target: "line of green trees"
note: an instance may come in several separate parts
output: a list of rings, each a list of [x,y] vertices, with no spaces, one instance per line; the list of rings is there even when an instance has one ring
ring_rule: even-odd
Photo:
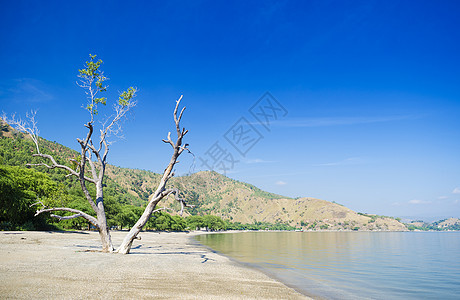
[[[440,226],[440,222],[441,223],[446,220],[445,219],[433,223],[431,224],[424,224],[421,226],[417,226],[413,224],[406,224],[407,228],[411,231],[417,230],[424,231],[460,231],[460,224],[454,224],[446,226]]]

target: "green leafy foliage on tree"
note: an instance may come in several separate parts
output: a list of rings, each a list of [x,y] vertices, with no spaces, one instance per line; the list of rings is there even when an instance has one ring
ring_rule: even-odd
[[[191,230],[200,230],[201,228],[205,228],[206,226],[204,222],[203,217],[198,215],[194,215],[186,217],[186,221],[187,227]]]
[[[130,229],[136,222],[142,214],[143,210],[141,207],[134,206],[130,205],[122,205],[119,210],[117,214],[112,217],[110,214],[108,214],[109,218],[109,225],[118,227],[121,229],[125,228]]]
[[[184,231],[188,228],[186,222],[181,216],[172,216],[165,212],[157,212],[150,218],[146,225],[148,229],[162,231]]]

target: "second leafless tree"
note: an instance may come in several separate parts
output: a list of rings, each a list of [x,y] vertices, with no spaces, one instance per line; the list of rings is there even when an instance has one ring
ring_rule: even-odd
[[[184,199],[179,196],[179,190],[172,188],[166,190],[166,185],[169,179],[174,176],[173,168],[177,162],[178,157],[185,151],[189,151],[188,144],[182,145],[184,136],[187,134],[188,130],[180,127],[180,122],[186,107],[182,108],[179,114],[178,113],[180,103],[182,99],[182,95],[176,102],[176,104],[173,115],[176,129],[177,137],[174,142],[171,138],[171,132],[168,133],[167,139],[162,141],[172,146],[173,152],[170,161],[163,173],[160,181],[154,193],[149,196],[149,201],[142,215],[136,223],[125,237],[122,243],[116,252],[124,254],[129,254],[133,242],[139,233],[144,227],[154,211],[158,203],[164,198],[169,195],[174,195],[176,200],[180,202],[181,206],[181,215],[185,207],[189,206]]]

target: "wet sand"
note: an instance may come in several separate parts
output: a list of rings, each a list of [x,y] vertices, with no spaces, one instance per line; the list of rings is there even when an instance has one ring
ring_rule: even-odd
[[[163,233],[145,232],[140,234],[142,240],[136,240],[130,255],[108,254],[99,252],[101,247],[98,232],[0,232],[0,294],[3,299],[90,299],[143,299],[147,298],[164,299],[308,299],[294,290],[258,271],[238,264],[201,246],[189,239],[194,233]],[[112,238],[115,246],[120,244],[126,232],[112,232]]]

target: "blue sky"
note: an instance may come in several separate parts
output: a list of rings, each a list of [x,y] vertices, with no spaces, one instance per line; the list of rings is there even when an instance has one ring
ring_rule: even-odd
[[[86,102],[84,92],[75,84],[77,72],[92,52],[104,61],[103,69],[109,78],[109,100],[131,85],[138,88],[137,106],[124,125],[124,139],[118,140],[112,146],[108,161],[118,166],[162,171],[170,157],[170,147],[160,141],[173,128],[172,111],[176,99],[182,94],[187,108],[182,124],[190,130],[187,140],[197,159],[192,171],[204,170],[213,158],[219,158],[212,167],[232,178],[251,183],[265,190],[292,197],[309,196],[338,202],[356,211],[396,216],[431,217],[460,216],[460,32],[459,1],[133,1],[1,1],[0,24],[0,107],[4,112],[24,115],[29,109],[38,109],[37,119],[43,137],[77,149],[76,139],[85,133],[83,125],[89,115],[81,108]],[[191,155],[183,157],[177,168],[178,175],[188,173],[193,161]],[[101,116],[111,113],[108,108]]]

